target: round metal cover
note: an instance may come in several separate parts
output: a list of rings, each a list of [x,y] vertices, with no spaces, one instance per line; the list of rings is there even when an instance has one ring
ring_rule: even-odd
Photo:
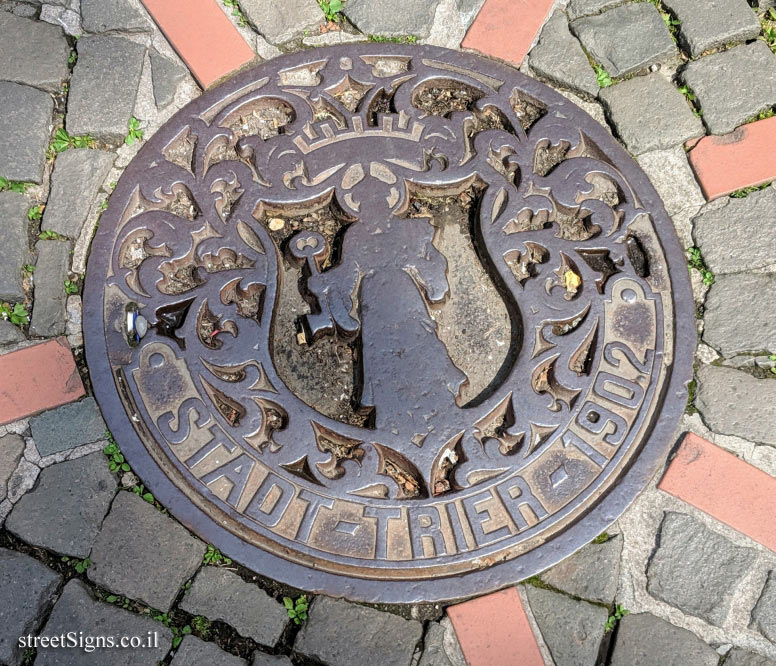
[[[619,516],[665,458],[685,402],[694,346],[694,311],[685,262],[670,220],[649,180],[606,130],[560,94],[504,65],[471,55],[432,47],[373,44],[308,51],[276,59],[209,91],[175,115],[140,151],[116,186],[94,242],[86,280],[86,351],[96,396],[130,464],[169,511],[201,537],[256,571],[303,589],[379,602],[438,601],[490,591],[540,572],[591,540]]]

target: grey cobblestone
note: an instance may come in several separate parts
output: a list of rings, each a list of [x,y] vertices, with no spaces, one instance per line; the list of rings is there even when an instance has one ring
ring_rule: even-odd
[[[647,590],[653,596],[687,613],[704,619],[709,623],[721,626],[726,620],[731,602],[739,582],[754,562],[757,556],[753,549],[739,547],[690,516],[668,511],[664,516],[658,539],[658,547],[649,563],[647,571]]]
[[[727,655],[722,666],[776,666],[776,662],[760,655],[737,648],[733,648]]]
[[[610,664],[616,666],[718,666],[719,656],[716,651],[699,639],[690,631],[677,627],[650,614],[643,613],[628,615],[620,621],[614,649]]]
[[[66,333],[68,341],[72,348],[78,347],[83,345],[82,323],[82,303],[80,295],[71,295],[67,298],[66,305]]]
[[[110,512],[104,521],[91,553],[93,564],[87,571],[90,580],[110,590],[164,611],[169,610],[182,584],[192,576],[202,561],[206,546],[190,535],[186,529],[132,492],[120,491],[114,501]]]
[[[46,456],[87,444],[105,439],[106,427],[96,403],[92,397],[87,397],[82,400],[49,410],[30,419],[30,427],[36,447],[41,456]]]
[[[629,151],[635,155],[650,151],[668,149],[704,135],[703,123],[695,115],[678,89],[660,74],[652,74],[623,81],[613,86],[601,89],[600,97],[607,108],[618,135],[622,138]],[[643,100],[650,100],[646,105]]]
[[[691,219],[706,202],[689,163],[683,146],[676,146],[670,149],[653,151],[641,154],[638,158],[639,164],[647,175],[660,196],[668,213],[672,218],[683,247],[687,248],[694,245]]]
[[[604,607],[572,599],[556,592],[527,585],[525,588],[534,617],[544,639],[551,653],[556,666],[592,666],[596,661],[604,634],[608,611]]]
[[[24,541],[60,554],[82,558],[87,557],[116,491],[116,480],[109,472],[104,456],[99,452],[76,460],[63,462],[49,467],[41,472],[36,488],[20,499],[5,522],[7,529]]]
[[[171,645],[172,633],[167,627],[147,617],[142,617],[109,604],[95,601],[82,581],[73,578],[65,587],[62,595],[55,605],[43,633],[50,636],[65,634],[71,631],[82,631],[91,637],[97,634],[107,636],[133,636],[146,637],[151,631],[158,634],[158,647],[144,648],[142,664],[155,664],[165,656]],[[38,649],[36,666],[93,666],[97,663],[101,666],[138,666],[138,650],[106,649],[90,653],[78,648],[54,649]]]
[[[252,638],[262,645],[272,648],[277,644],[289,620],[284,607],[255,585],[245,582],[236,574],[225,569],[205,566],[197,575],[189,591],[180,604],[182,609],[196,615],[203,615],[212,620],[222,620],[232,626],[243,636]]]
[[[259,652],[255,652],[250,666],[293,666],[293,665],[289,657],[285,656],[274,656]]]
[[[616,593],[619,570],[619,562],[622,549],[622,536],[614,535],[603,543],[588,545],[570,557],[541,575],[542,581],[573,596],[610,605]]]
[[[456,4],[457,8],[460,13],[465,26],[469,27],[473,22],[483,5],[485,0],[456,0]]]
[[[14,192],[1,192],[0,197],[0,301],[18,302],[24,300],[25,296],[22,281],[22,267],[30,261],[29,245],[27,230],[28,225],[27,216],[27,211],[30,205],[28,199],[22,194]]]
[[[61,29],[49,24],[15,16],[3,11],[0,15],[0,60],[3,64],[2,76],[3,80],[25,84],[53,92],[58,92],[69,73],[67,62],[70,50]]]
[[[751,627],[764,635],[767,639],[776,644],[776,574],[772,570],[768,576],[767,580],[760,597],[751,613]]]
[[[41,563],[29,556],[10,550],[0,549],[0,663],[15,666],[21,664],[24,656],[24,650],[19,647],[18,638],[36,632],[40,624],[44,610],[53,597],[61,581],[61,577]]]
[[[70,238],[77,238],[92,206],[98,190],[108,174],[115,160],[115,154],[106,151],[83,148],[67,150],[57,156],[53,169],[51,191],[40,228],[54,231]]]
[[[772,76],[776,68],[776,56],[763,41],[756,41],[750,44],[739,46],[726,51],[709,55],[689,63],[682,74],[684,81],[692,90],[703,112],[703,120],[711,133],[716,134],[729,133],[752,117],[776,104],[776,77]]]
[[[281,44],[301,35],[307,30],[313,29],[323,22],[325,18],[316,0],[287,0],[281,3],[267,2],[263,0],[242,0],[240,5],[247,17],[256,27],[263,37],[273,44]]]
[[[725,197],[704,209],[694,220],[693,233],[696,242],[709,269],[718,275],[762,268],[776,263],[771,243],[776,234],[776,219],[772,213],[776,208],[776,188],[770,187],[741,198]]]
[[[70,244],[61,241],[41,240],[34,245],[39,258],[35,264],[35,301],[32,311],[32,319],[30,323],[30,335],[43,338],[61,335],[65,332],[65,282],[70,264]]]
[[[85,31],[93,33],[100,33],[112,31],[133,32],[147,32],[151,30],[151,26],[147,18],[135,9],[128,0],[81,0],[81,8],[82,26]]]
[[[345,12],[347,16],[357,28],[366,34],[371,34],[387,36],[400,36],[413,35],[423,39],[429,35],[434,18],[436,9],[441,0],[398,0],[392,3],[378,2],[371,0],[349,0],[345,6]]]
[[[579,91],[592,97],[597,96],[599,88],[595,74],[577,39],[571,34],[565,14],[561,11],[556,11],[542,29],[539,41],[530,53],[529,66],[539,76],[557,85]]]
[[[465,36],[467,29],[467,25],[463,20],[457,7],[456,0],[441,0],[437,6],[433,23],[428,37],[422,41],[428,44],[454,49],[460,48],[461,43]]]
[[[0,438],[0,501],[4,500],[7,494],[7,484],[18,465],[23,455],[25,446],[24,440],[18,435],[14,434],[8,434]]]
[[[98,139],[116,142],[122,142],[128,131],[128,123],[134,108],[144,60],[145,47],[129,40],[113,36],[87,36],[78,40],[78,59],[72,75],[66,120],[67,131],[73,135],[89,134]]]
[[[81,22],[79,13],[63,6],[58,6],[50,4],[43,4],[41,8],[40,20],[54,25],[61,26],[67,34],[76,37],[80,36],[82,32]]]
[[[597,101],[595,102],[582,99],[580,96],[571,92],[560,89],[558,92],[576,105],[585,111],[604,128],[611,133],[611,130],[606,120],[602,106]]]
[[[206,642],[190,635],[184,638],[180,645],[170,666],[247,666],[247,662],[243,659],[225,652],[218,648],[214,643]]]
[[[45,164],[45,155],[48,145],[54,107],[53,100],[49,94],[31,87],[11,82],[0,81],[0,176],[12,181],[20,181],[42,183]]]
[[[597,14],[601,12],[622,4],[627,0],[569,0],[567,8],[568,15],[570,20],[574,20],[581,17]]]
[[[627,4],[610,9],[602,14],[579,19],[571,23],[572,30],[580,39],[582,44],[596,61],[604,67],[611,76],[616,77],[623,76],[640,71],[655,63],[665,62],[675,57],[678,53],[669,31],[655,6],[647,2]]]
[[[157,107],[161,108],[166,106],[173,101],[178,84],[185,78],[187,74],[185,70],[176,63],[160,55],[153,50],[150,54],[150,59],[152,70],[153,93]]]
[[[317,35],[304,37],[302,41],[305,46],[314,47],[332,46],[336,45],[362,42],[368,39],[365,35],[353,34],[340,30],[341,31],[333,31]]]
[[[455,632],[449,620],[446,616],[440,623],[434,622],[429,622],[424,639],[424,649],[418,666],[466,666],[466,662],[462,652]]]
[[[5,519],[12,509],[13,505],[9,499],[4,500],[0,501],[0,529],[4,525]]]
[[[16,503],[28,491],[33,487],[40,473],[40,468],[26,459],[22,459],[14,473],[12,474],[7,486],[7,499],[12,503]]]
[[[776,349],[776,328],[772,314],[776,305],[776,274],[738,273],[718,276],[709,293],[706,300],[703,338],[705,342],[715,348],[724,356],[729,357],[743,353],[754,353]]]
[[[37,14],[38,9],[35,5],[27,4],[24,2],[6,2],[5,6],[0,6],[1,10],[9,11],[15,15],[26,18],[35,18]]]
[[[742,42],[757,37],[761,29],[760,22],[746,0],[707,0],[702,5],[692,0],[662,0],[664,6],[680,20],[680,40],[694,58],[706,51],[732,43]]]
[[[25,340],[25,337],[20,328],[9,321],[0,319],[0,346],[8,345],[20,342]]]
[[[417,644],[422,634],[422,626],[418,621],[404,619],[399,616],[339,600],[321,596],[316,598],[311,607],[308,620],[303,626],[295,641],[294,648],[298,653],[323,662],[331,666],[409,666]]]

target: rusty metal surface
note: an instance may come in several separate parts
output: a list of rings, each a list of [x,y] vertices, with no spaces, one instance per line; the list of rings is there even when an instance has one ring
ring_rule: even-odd
[[[626,508],[665,458],[685,402],[695,342],[692,302],[685,263],[669,217],[644,174],[603,128],[563,97],[505,65],[439,48],[380,44],[309,51],[277,59],[208,92],[173,117],[143,148],[120,179],[99,227],[88,266],[85,296],[86,351],[95,392],[110,428],[136,471],[175,517],[227,554],[263,574],[300,588],[367,601],[404,602],[447,600],[497,589],[542,571],[591,540]]]

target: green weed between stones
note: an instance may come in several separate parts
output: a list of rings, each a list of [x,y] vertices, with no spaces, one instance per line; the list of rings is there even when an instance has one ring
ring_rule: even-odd
[[[699,106],[696,98],[691,88],[687,85],[683,85],[678,88],[679,92],[684,95],[688,103],[692,109],[695,115],[700,118],[703,114],[702,110]]]
[[[714,284],[715,280],[714,273],[708,269],[702,256],[700,249],[696,247],[688,249],[688,264],[691,269],[698,270],[701,274],[704,285],[710,286]]]
[[[776,8],[771,7],[764,13],[760,16],[760,20],[762,27],[762,36],[760,37],[769,47],[776,54]]]
[[[24,194],[28,188],[32,186],[32,183],[17,181],[10,181],[4,177],[0,177],[0,192],[7,190],[14,192],[20,193]]]
[[[65,556],[61,557],[61,561],[68,564],[73,567],[78,574],[83,574],[93,562],[88,557],[82,560],[76,558],[72,558]]]
[[[147,502],[151,504],[155,504],[155,499],[152,493],[148,492],[143,484],[140,484],[133,486],[132,491],[143,499]]]
[[[35,272],[36,266],[29,264],[25,264],[22,268],[24,273],[31,274]]]
[[[605,626],[605,631],[607,632],[611,631],[622,618],[629,614],[629,611],[619,604],[616,604],[613,612],[607,619]]]
[[[56,133],[47,153],[47,157],[51,158],[55,155],[71,148],[95,148],[95,141],[90,135],[74,136],[69,135],[67,131],[63,128],[59,128]]]
[[[323,12],[327,20],[327,21],[340,22],[340,14],[344,7],[343,0],[317,0],[319,6]]]
[[[77,280],[74,281],[69,279],[64,281],[64,286],[66,294],[71,295],[77,294],[79,290],[78,283],[77,285]]]
[[[133,116],[131,116],[128,122],[128,133],[125,138],[124,143],[129,146],[133,145],[134,143],[143,139],[144,131],[140,129],[140,123],[138,119]]]
[[[697,390],[697,383],[695,379],[692,379],[688,384],[688,397],[686,406],[685,411],[686,414],[691,415],[696,414],[698,411],[695,405],[696,394]]]
[[[770,186],[771,182],[756,186],[752,186],[745,188],[740,189],[728,195],[733,198],[745,198],[751,193],[765,189]]]
[[[590,543],[595,544],[602,544],[606,542],[611,538],[608,532],[604,532],[597,537]]]
[[[26,325],[29,321],[29,312],[24,304],[18,303],[12,305],[5,302],[0,302],[0,319],[6,320],[17,326],[21,326]]]
[[[105,431],[105,439],[109,442],[107,446],[103,448],[103,453],[107,456],[109,464],[110,471],[115,473],[122,472],[130,472],[131,470],[130,465],[126,462],[118,444],[113,437],[110,431]]]
[[[776,363],[776,354],[772,354],[768,356],[769,360],[775,363]],[[776,365],[774,365],[774,366],[770,368],[770,372],[775,375],[776,375]]]
[[[205,616],[194,616],[191,621],[191,625],[194,630],[201,638],[206,640],[209,637],[211,628],[211,623]]]
[[[42,230],[39,235],[40,240],[64,240],[64,237],[57,233],[51,230]]]
[[[283,602],[289,618],[293,620],[295,624],[300,625],[307,619],[307,612],[309,604],[306,595],[302,595],[295,601],[288,597],[283,597]]]
[[[105,438],[108,442],[107,446],[103,448],[103,452],[108,459],[109,470],[114,473],[120,474],[124,474],[132,472],[131,467],[127,462],[118,444],[110,431],[105,431]],[[156,500],[153,494],[146,489],[144,485],[141,483],[131,487],[131,491],[156,508],[164,514],[167,514],[166,509],[160,504]]]
[[[760,112],[756,115],[749,118],[744,122],[747,124],[772,117],[776,115],[776,111],[773,107]]]
[[[152,619],[161,623],[170,629],[173,635],[172,647],[177,648],[183,640],[183,637],[192,633],[192,627],[188,624],[182,627],[173,626],[171,618],[165,613],[159,611],[151,610],[150,613]]]
[[[520,584],[525,585],[530,585],[537,588],[542,589],[554,591],[556,589],[546,583],[537,575],[531,577],[520,582]]]
[[[125,609],[129,609],[131,605],[131,600],[125,597],[118,595],[108,595],[103,599],[108,603],[116,605]]]
[[[377,35],[369,35],[369,41],[377,43],[385,43],[408,44],[414,44],[417,42],[418,36],[412,35],[389,37]]]
[[[28,209],[27,216],[29,221],[37,221],[41,219],[43,214],[44,206],[42,205],[35,205]]]
[[[247,27],[248,23],[247,19],[242,11],[240,6],[238,0],[223,0],[223,5],[232,10],[231,14],[238,20],[239,25],[243,27]]]
[[[216,548],[212,544],[208,544],[206,551],[203,557],[203,563],[206,565],[218,566],[223,565],[227,566],[232,564],[232,560],[226,557]]]
[[[602,65],[593,62],[593,67],[595,71],[599,87],[603,88],[611,86],[613,82],[610,75]]]

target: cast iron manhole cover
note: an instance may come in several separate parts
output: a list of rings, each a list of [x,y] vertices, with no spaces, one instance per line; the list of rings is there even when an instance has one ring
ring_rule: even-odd
[[[95,391],[110,427],[136,471],[173,515],[234,558],[257,571],[300,588],[371,601],[406,602],[450,599],[498,588],[536,573],[565,557],[604,530],[641,490],[666,454],[685,400],[694,346],[693,308],[686,267],[671,222],[646,176],[603,128],[565,98],[512,69],[475,56],[436,48],[380,44],[309,51],[279,58],[203,95],[172,118],[143,148],[118,183],[93,245],[86,283],[86,349]]]

